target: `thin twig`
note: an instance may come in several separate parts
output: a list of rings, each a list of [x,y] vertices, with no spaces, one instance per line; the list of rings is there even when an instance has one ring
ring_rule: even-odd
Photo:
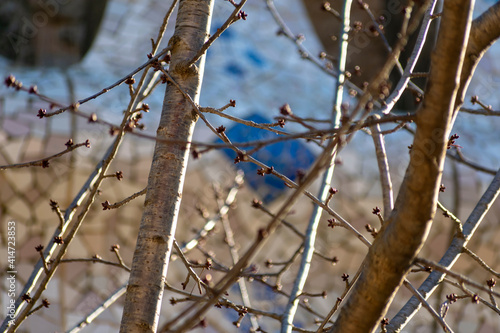
[[[377,124],[371,127],[371,135],[374,143],[379,172],[382,191],[383,203],[384,210],[383,215],[384,220],[388,220],[390,214],[394,206],[394,200],[393,196],[392,183],[390,175],[389,166],[387,155],[385,147],[384,138],[381,132],[379,124]],[[378,115],[374,115],[375,119],[380,117]]]
[[[128,282],[124,284],[114,292],[102,303],[92,311],[83,319],[70,329],[66,333],[76,333],[78,332],[87,326],[96,318],[103,312],[107,309],[123,295],[125,294]]]
[[[460,111],[461,112],[472,114],[488,116],[500,116],[500,111],[494,111],[490,109],[484,109],[484,108],[479,110],[467,108],[461,108]]]
[[[130,272],[130,268],[122,262],[116,262],[105,260],[96,255],[91,258],[79,258],[61,259],[60,262],[63,263],[81,262],[98,263],[117,267],[121,268],[127,271],[128,272]]]
[[[216,109],[208,107],[199,107],[200,111],[215,114],[220,116],[221,117],[235,121],[235,122],[243,124],[252,127],[267,130],[273,132],[277,134],[285,135],[289,135],[290,133],[283,131],[277,130],[272,127],[275,127],[279,125],[277,124],[262,124],[256,123],[252,121],[246,120],[226,114]]]
[[[189,279],[189,276],[193,277],[197,285],[199,293],[202,294],[203,292],[202,287],[203,285],[203,288],[208,290],[208,287],[194,271],[191,266],[191,265],[185,256],[182,250],[179,246],[176,240],[174,240],[174,247],[178,255],[188,271],[188,276],[186,280],[183,285],[184,285],[184,289],[187,285],[187,283]]]
[[[227,214],[221,214],[221,221],[224,229],[226,242],[230,250],[233,266],[239,259],[239,255],[237,250],[233,232],[227,216]],[[243,304],[247,308],[252,307],[246,284],[244,279],[239,279],[238,283]],[[251,314],[250,316],[250,320],[252,328],[256,331],[260,326],[255,315]],[[222,208],[229,204],[226,202],[222,202],[219,198],[218,203],[219,213]]]
[[[410,81],[410,77],[413,70],[418,60],[426,40],[432,19],[432,14],[436,5],[437,1],[433,0],[424,15],[423,21],[416,41],[415,46],[409,59],[407,65],[403,74],[392,93],[388,97],[385,101],[385,104],[381,110],[382,113],[386,114],[390,112],[396,103],[400,98],[407,86]],[[421,94],[424,93],[419,89]]]
[[[293,325],[293,320],[296,313],[299,301],[298,297],[302,292],[308,277],[314,250],[318,226],[324,209],[315,204],[305,235],[303,252],[299,269],[296,276],[289,300],[285,309],[281,325],[281,333],[291,333]],[[343,100],[344,85],[346,81],[345,72],[345,68],[347,59],[348,37],[350,26],[350,20],[351,0],[346,0],[343,5],[342,10],[341,39],[341,43],[339,44],[338,79],[336,83],[336,90],[334,93],[334,105],[332,117],[332,123],[334,129],[340,126],[341,111]],[[333,176],[336,155],[338,151],[338,146],[333,146],[331,151],[327,152],[330,156],[329,164],[328,168],[324,171],[318,198],[322,202],[326,202],[330,196],[331,180]],[[336,141],[333,138],[331,142]]]
[[[497,296],[495,297],[500,297],[500,293],[491,290],[487,287],[473,281],[467,277],[453,271],[438,263],[422,258],[417,257],[414,262],[425,266],[430,267],[434,270],[438,271],[445,274],[449,277],[456,279],[459,283],[463,283],[488,293]]]
[[[189,67],[198,61],[206,52],[210,46],[214,43],[216,39],[220,37],[225,30],[231,25],[242,18],[245,20],[244,16],[241,16],[246,13],[240,13],[241,9],[245,4],[247,0],[241,0],[240,3],[235,6],[235,8],[226,21],[221,27],[217,29],[215,34],[214,34],[205,42],[201,48],[197,53],[187,64],[188,68]]]
[[[235,177],[234,182],[231,188],[228,192],[225,202],[223,206],[219,207],[219,211],[217,215],[207,220],[205,224],[190,241],[183,245],[181,247],[183,253],[186,253],[195,248],[199,243],[200,239],[204,238],[215,226],[218,221],[228,212],[230,207],[233,203],[236,198],[236,194],[243,183],[243,173],[239,172]]]
[[[337,298],[337,300],[335,304],[329,312],[321,323],[319,327],[316,332],[317,333],[322,333],[325,326],[330,320],[331,318],[337,311],[340,307],[341,304],[347,296],[358,279],[364,267],[364,262],[363,262],[358,269],[358,270],[355,275],[351,280],[352,281],[346,281],[346,286],[341,296]]]
[[[414,286],[405,279],[404,284],[413,294],[414,296],[418,298],[421,303],[429,312],[432,316],[441,326],[445,332],[453,333],[453,331],[449,326],[444,320],[444,318],[439,315],[426,300]]]
[[[33,166],[41,166],[45,168],[49,167],[49,161],[56,158],[64,155],[80,147],[84,146],[90,149],[90,142],[91,141],[87,140],[83,143],[67,145],[66,149],[60,152],[42,159],[37,160],[29,162],[14,164],[0,166],[0,170],[12,169],[28,167]]]
[[[135,193],[128,197],[124,199],[119,202],[112,204],[107,204],[105,205],[105,209],[115,209],[120,207],[126,204],[140,196],[145,195],[147,191],[147,188],[144,188],[144,189],[140,191]]]
[[[452,220],[454,224],[455,228],[457,232],[457,237],[462,238],[464,237],[463,233],[463,229],[461,221],[452,213],[438,201],[437,204],[438,208],[442,210],[444,215]]]
[[[464,245],[463,250],[464,252],[477,262],[478,262],[480,266],[484,268],[486,270],[493,275],[498,278],[500,278],[500,273],[495,271],[478,256],[467,247],[465,246]]]

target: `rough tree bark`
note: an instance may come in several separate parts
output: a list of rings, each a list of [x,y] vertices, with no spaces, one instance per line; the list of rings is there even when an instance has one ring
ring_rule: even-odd
[[[422,108],[417,113],[416,124],[417,128],[410,157],[410,162],[393,211],[371,247],[367,256],[364,269],[348,300],[342,309],[336,322],[330,332],[373,332],[378,326],[393,298],[408,273],[414,259],[419,252],[426,238],[436,210],[438,191],[441,178],[449,133],[451,129],[454,104],[459,86],[461,70],[464,58],[472,17],[473,0],[445,1],[442,20],[436,48],[432,56],[429,80]]]
[[[128,285],[120,332],[156,332],[167,270],[173,242],[181,199],[182,190],[189,153],[191,139],[197,116],[192,106],[174,84],[168,81],[166,90],[160,122],[157,132],[157,140],[148,181],[147,193]],[[214,0],[180,0],[174,35],[168,43],[171,50],[171,60],[169,72],[172,78],[194,101],[198,102],[204,67],[204,57],[197,63],[191,67],[185,66],[198,52],[208,37]],[[187,142],[184,144],[173,144],[162,141],[170,139]]]

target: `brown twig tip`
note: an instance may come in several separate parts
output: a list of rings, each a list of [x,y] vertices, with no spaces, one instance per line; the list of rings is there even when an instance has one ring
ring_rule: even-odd
[[[122,171],[117,171],[115,174],[115,176],[119,182],[120,181],[124,178],[123,172]]]
[[[43,160],[41,164],[42,168],[48,168],[50,164],[48,160]]]
[[[114,252],[119,250],[120,248],[119,244],[113,244],[110,248],[110,252]]]
[[[234,164],[236,164],[240,162],[244,162],[248,160],[248,156],[244,153],[238,150],[236,158],[234,160]]]
[[[444,185],[445,184],[441,184],[439,188],[439,192],[445,192],[446,188]]]
[[[45,308],[49,308],[49,307],[51,303],[50,303],[46,298],[42,300],[42,304]]]
[[[217,133],[221,134],[225,132],[226,128],[227,127],[225,127],[222,125],[216,128]]]
[[[205,264],[204,263],[204,268],[208,270],[212,270],[211,269],[213,265],[212,259],[208,258],[207,257]]]
[[[381,214],[381,210],[377,205],[374,209],[373,207],[372,214],[376,215],[380,215]]]
[[[130,77],[126,79],[125,82],[127,85],[131,85],[135,84],[135,78],[131,77]]]
[[[38,87],[36,85],[32,85],[31,87],[30,85],[29,92],[31,94],[38,94]]]
[[[301,33],[300,33],[296,35],[295,39],[297,42],[301,42],[305,41],[305,35]],[[307,54],[306,56],[308,56]]]
[[[493,278],[491,278],[486,281],[486,282],[489,288],[491,288],[495,287],[496,283],[496,280]]]
[[[282,106],[281,105],[280,110],[279,108],[281,114],[285,116],[291,116],[293,114],[290,105],[287,103]]]
[[[329,191],[329,195],[330,194],[334,195],[338,193],[338,190],[335,188],[330,187]]]
[[[62,237],[60,236],[55,236],[53,240],[55,241],[53,242],[60,245],[64,244],[64,241]]]
[[[16,79],[15,78],[12,74],[10,75],[4,80],[4,84],[8,87],[14,87],[16,83]]]
[[[389,323],[389,322],[388,318],[383,318],[381,321],[381,325],[384,326],[388,325]]]
[[[74,144],[73,140],[71,139],[69,139],[65,144],[66,147],[69,148],[73,146]]]
[[[274,170],[274,168],[272,165],[271,167],[258,169],[257,172],[258,175],[263,176],[266,174],[272,174]]]
[[[447,149],[450,149],[452,147],[462,148],[462,147],[455,144],[455,142],[459,137],[459,135],[455,134],[453,134],[448,141],[447,145]]]
[[[120,132],[118,128],[114,127],[110,127],[109,132],[110,136],[114,136],[118,135],[119,131]]]
[[[201,153],[195,148],[193,148],[191,153],[193,158],[195,159],[199,159],[201,155]]]
[[[362,22],[360,21],[354,21],[352,25],[351,31],[354,33],[360,32],[362,30],[363,26]]]
[[[50,198],[49,204],[52,210],[53,211],[57,211],[58,207],[59,209],[58,202],[51,199]]]
[[[262,201],[260,201],[257,199],[253,199],[252,202],[252,207],[255,208],[260,208],[262,205]]]
[[[473,95],[471,98],[471,102],[473,105],[477,103],[479,100],[479,99],[477,95]]]
[[[285,124],[286,124],[286,120],[283,118],[279,118],[277,124],[279,127],[284,128]]]
[[[21,297],[22,300],[28,303],[30,303],[32,299],[30,295],[28,294],[30,293],[25,293],[27,294],[23,294]]]
[[[354,75],[359,76],[361,76],[362,75],[362,71],[360,66],[356,65],[354,68]]]
[[[46,116],[47,110],[45,109],[40,108],[37,113],[37,117],[41,119],[44,118],[45,114]]]
[[[446,294],[446,298],[449,302],[451,304],[457,301],[458,300],[458,296],[454,293],[451,294],[447,295]]]
[[[87,139],[84,144],[85,147],[87,148],[91,148],[90,140]]]
[[[349,276],[349,274],[343,273],[341,277],[344,282],[348,282]]]
[[[336,226],[338,225],[335,219],[333,217],[332,219],[328,219],[327,221],[328,223],[328,227],[331,227],[332,229]]]
[[[110,200],[107,200],[101,204],[103,208],[103,210],[109,210],[112,208],[110,207],[111,205],[109,201]]]
[[[238,19],[241,19],[246,20],[246,19],[248,15],[245,11],[240,10],[238,13]]]
[[[229,103],[229,104],[231,107],[235,107],[236,105],[236,101],[231,99]]]
[[[259,228],[258,235],[259,239],[264,239],[268,237],[269,236],[269,232],[266,229],[262,228],[260,230]]]
[[[40,244],[36,246],[35,249],[37,252],[42,252],[44,248],[44,246]]]
[[[169,64],[171,60],[171,54],[172,53],[168,52],[163,56],[162,61],[163,61],[167,64]]]

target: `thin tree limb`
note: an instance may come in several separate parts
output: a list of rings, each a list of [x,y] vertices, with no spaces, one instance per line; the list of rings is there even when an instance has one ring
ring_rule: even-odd
[[[376,156],[377,160],[380,177],[383,201],[383,215],[384,221],[388,220],[390,214],[393,208],[394,204],[392,185],[389,168],[389,164],[387,158],[387,154],[385,148],[384,138],[381,132],[380,125],[376,124],[370,128],[371,130],[371,135],[374,143]],[[376,114],[374,117],[379,118]]]
[[[409,59],[401,78],[392,92],[386,100],[384,105],[381,111],[384,114],[388,114],[392,109],[400,98],[407,86],[410,81],[413,70],[419,58],[427,37],[431,22],[432,22],[432,14],[434,10],[437,0],[433,0],[424,15],[424,18],[416,41],[415,46]]]
[[[500,169],[481,198],[463,226],[463,237],[454,237],[448,249],[439,262],[440,265],[450,269],[458,259],[464,248],[470,240],[486,214],[500,193]],[[391,321],[387,327],[388,332],[400,332],[403,327],[407,324],[420,308],[420,302],[416,299],[412,297]],[[429,276],[421,285],[418,289],[426,300],[431,295],[445,276],[442,272],[434,271]]]
[[[312,259],[314,253],[317,230],[323,211],[320,206],[315,205],[305,234],[304,245],[301,261],[290,296],[281,321],[281,333],[291,333],[293,326],[293,320],[298,307],[299,299],[298,297],[303,291],[304,286],[308,277]],[[346,0],[343,5],[342,10],[343,21],[341,25],[341,42],[339,45],[338,78],[336,84],[336,90],[334,96],[334,105],[332,117],[333,123],[333,128],[339,128],[340,124],[341,109],[343,98],[345,79],[345,69],[347,58],[348,36],[350,28],[350,20],[351,0]],[[326,202],[330,194],[331,185],[334,170],[337,150],[334,146],[332,152],[328,168],[324,171],[318,197],[321,202]]]

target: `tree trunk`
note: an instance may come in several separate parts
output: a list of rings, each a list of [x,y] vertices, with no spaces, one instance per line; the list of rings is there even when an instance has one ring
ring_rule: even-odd
[[[188,143],[191,139],[197,116],[192,106],[180,91],[172,83],[168,82],[159,126],[157,132],[157,140],[148,181],[147,193],[128,285],[120,332],[156,332],[169,260],[173,243],[190,147]],[[198,103],[204,67],[204,57],[196,64],[188,68],[186,65],[202,46],[208,36],[214,0],[180,0],[174,35],[169,42],[171,52],[170,75],[194,101]],[[172,144],[162,141],[171,139],[184,141],[184,144]]]
[[[410,162],[393,211],[389,219],[385,224],[371,247],[365,261],[366,265],[346,304],[342,309],[331,332],[373,332],[378,326],[393,298],[410,269],[415,258],[425,241],[435,213],[439,188],[444,162],[449,134],[453,123],[452,118],[455,100],[459,86],[461,70],[465,54],[472,16],[473,0],[445,1],[441,25],[436,48],[432,57],[430,75],[423,106],[417,113],[417,128],[411,152]]]

